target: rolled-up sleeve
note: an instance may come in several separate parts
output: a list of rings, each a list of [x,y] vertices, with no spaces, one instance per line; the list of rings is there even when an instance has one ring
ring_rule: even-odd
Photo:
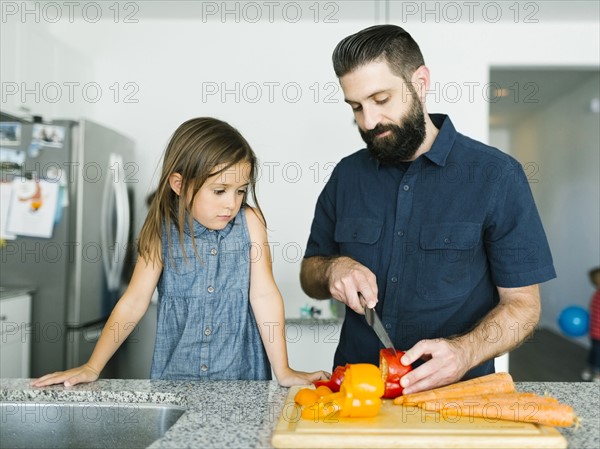
[[[488,221],[485,232],[485,243],[493,281],[498,287],[515,288],[540,283],[556,277],[550,250],[538,211],[535,204],[527,178],[520,164],[515,161],[508,165],[503,176],[500,180],[494,200],[487,219]]]
[[[337,183],[337,171],[335,168],[331,176],[320,195],[318,199],[305,254],[305,258],[316,256],[330,256],[339,254],[339,248],[334,238],[336,209],[335,204],[335,194]]]

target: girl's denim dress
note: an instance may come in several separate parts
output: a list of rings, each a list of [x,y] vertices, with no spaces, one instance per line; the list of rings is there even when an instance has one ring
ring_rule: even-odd
[[[188,380],[224,380],[235,379],[264,380],[271,379],[271,369],[249,301],[250,273],[250,239],[243,207],[234,219],[222,230],[216,231],[210,230],[194,220],[194,236],[199,257],[195,254],[186,217],[184,238],[185,259],[183,255],[177,228],[172,224],[170,249],[165,230],[162,237],[163,271],[158,284],[158,325],[151,371],[151,379]]]

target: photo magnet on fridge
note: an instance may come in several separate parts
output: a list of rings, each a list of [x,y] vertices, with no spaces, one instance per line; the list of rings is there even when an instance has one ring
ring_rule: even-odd
[[[33,125],[32,139],[32,143],[35,142],[45,147],[62,148],[64,143],[65,133],[65,127],[52,125],[38,124]]]
[[[12,146],[20,145],[21,139],[21,124],[17,122],[0,122],[0,145]]]

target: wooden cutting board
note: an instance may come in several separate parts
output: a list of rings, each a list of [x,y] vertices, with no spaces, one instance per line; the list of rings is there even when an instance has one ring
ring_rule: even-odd
[[[275,448],[484,448],[567,448],[567,441],[555,428],[535,424],[479,418],[459,417],[445,417],[435,412],[428,412],[415,407],[407,407],[394,405],[391,400],[385,400],[378,416],[371,418],[340,418],[335,415],[326,422],[301,419],[300,409],[293,401],[295,394],[301,387],[291,387],[272,438],[272,443]]]

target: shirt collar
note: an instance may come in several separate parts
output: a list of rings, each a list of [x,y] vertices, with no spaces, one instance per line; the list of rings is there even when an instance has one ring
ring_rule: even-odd
[[[453,146],[457,133],[449,117],[444,114],[428,114],[433,123],[439,131],[433,144],[429,150],[422,155],[427,158],[438,166],[445,166],[446,160]]]
[[[241,210],[232,220],[228,222],[224,228],[220,230],[211,230],[206,227],[200,223],[194,218],[192,222],[193,228],[193,232],[190,232],[190,230],[188,218],[188,214],[186,212],[184,219],[184,231],[188,236],[193,234],[194,238],[198,238],[205,233],[216,233],[217,237],[224,238],[229,234],[237,219]]]
[[[445,166],[445,162],[455,140],[457,133],[449,117],[444,114],[429,114],[429,116],[436,128],[438,128],[438,134],[430,150],[422,155],[427,158],[438,166]],[[373,156],[369,155],[370,159],[374,161],[376,168],[380,169],[380,161]]]

